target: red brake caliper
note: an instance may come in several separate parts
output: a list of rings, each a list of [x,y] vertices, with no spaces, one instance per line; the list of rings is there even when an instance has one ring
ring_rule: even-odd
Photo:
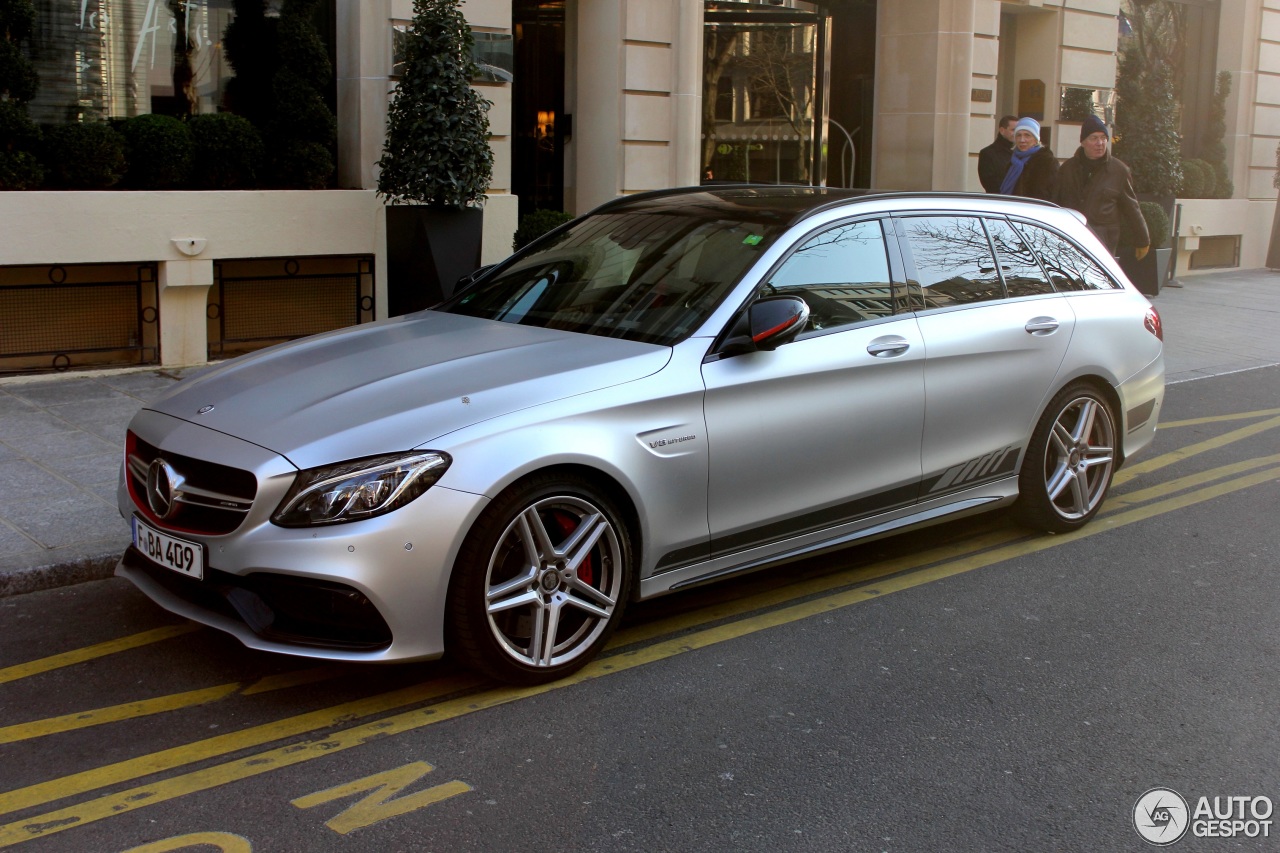
[[[570,514],[561,510],[552,510],[551,517],[566,539],[576,528],[579,522]],[[579,568],[578,577],[583,583],[594,586],[594,569],[593,556],[588,555]]]

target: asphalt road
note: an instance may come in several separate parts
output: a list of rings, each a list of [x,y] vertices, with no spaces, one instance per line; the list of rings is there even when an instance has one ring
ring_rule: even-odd
[[[1155,447],[1120,473],[1103,515],[1080,534],[1031,537],[1001,516],[960,522],[632,608],[609,653],[569,682],[522,690],[493,687],[441,664],[373,668],[326,666],[248,651],[224,636],[178,622],[119,580],[0,599],[0,848],[73,851],[707,851],[1115,851],[1151,849],[1135,829],[1135,804],[1150,788],[1168,788],[1185,798],[1186,812],[1163,793],[1151,802],[1173,807],[1164,839],[1190,825],[1174,851],[1280,850],[1279,755],[1280,565],[1276,516],[1280,503],[1280,367],[1170,386]],[[1196,837],[1235,828],[1237,838]],[[1205,820],[1214,807],[1232,818]]]

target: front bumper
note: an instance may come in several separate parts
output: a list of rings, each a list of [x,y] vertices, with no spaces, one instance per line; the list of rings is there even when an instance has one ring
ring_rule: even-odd
[[[130,427],[164,452],[196,456],[253,471],[259,483],[256,499],[243,524],[227,535],[202,535],[175,529],[171,534],[205,547],[205,578],[199,581],[164,568],[131,547],[117,564],[116,574],[129,580],[164,609],[233,635],[249,648],[314,658],[375,662],[438,658],[444,652],[444,623],[450,573],[463,538],[487,502],[484,497],[436,485],[412,502],[386,515],[347,524],[292,530],[272,524],[269,517],[292,482],[294,471],[281,457],[194,425],[156,422],[154,413],[143,413]],[[143,514],[122,480],[117,499],[122,515]]]

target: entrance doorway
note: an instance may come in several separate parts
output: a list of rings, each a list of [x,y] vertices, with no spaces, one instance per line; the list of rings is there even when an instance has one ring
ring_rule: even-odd
[[[811,184],[825,184],[830,18],[817,3],[797,2],[784,7],[770,3],[706,0],[704,17],[702,164],[704,180]]]
[[[512,5],[514,40],[514,72],[512,86],[512,192],[518,196],[520,217],[540,208],[559,211],[564,209],[564,141],[570,133],[565,113],[565,12],[563,0],[514,0]]]

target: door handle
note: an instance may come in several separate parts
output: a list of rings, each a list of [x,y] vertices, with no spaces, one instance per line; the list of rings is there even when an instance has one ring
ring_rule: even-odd
[[[1032,335],[1042,336],[1050,334],[1058,329],[1060,324],[1055,318],[1042,316],[1031,319],[1025,326],[1025,330]]]
[[[909,349],[910,345],[905,338],[898,336],[886,336],[874,340],[867,345],[867,352],[873,356],[881,358],[886,358],[901,354]]]

